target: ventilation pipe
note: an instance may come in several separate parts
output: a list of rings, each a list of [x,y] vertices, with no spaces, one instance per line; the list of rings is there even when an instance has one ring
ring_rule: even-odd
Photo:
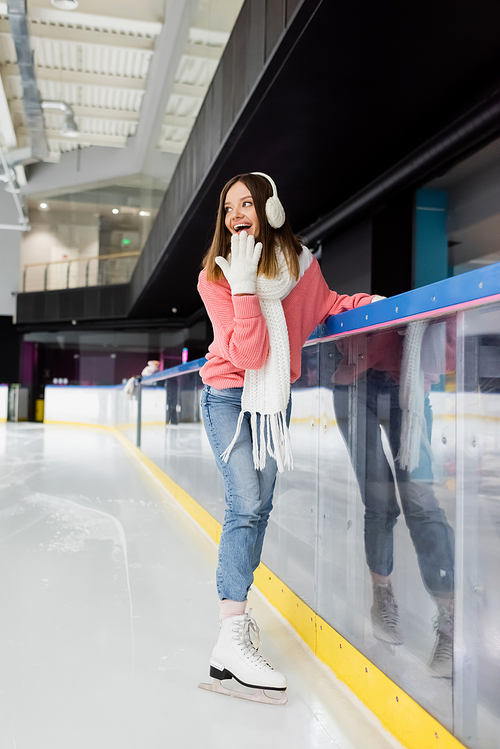
[[[74,116],[74,111],[70,105],[61,101],[47,101],[43,100],[41,104],[42,109],[59,109],[65,113],[65,120],[59,132],[64,136],[69,137],[76,137],[79,133]]]
[[[39,93],[37,87],[33,54],[30,45],[26,8],[26,0],[7,0],[7,9],[23,87],[23,101],[27,124],[30,133],[32,145],[32,155],[34,159],[42,160],[48,157],[49,152]]]
[[[3,150],[0,147],[0,159],[3,169],[3,173],[0,177],[0,180],[9,184],[5,189],[12,194],[18,213],[19,219],[19,224],[0,224],[0,229],[27,231],[31,228],[28,223],[28,219],[24,213],[23,208],[18,195],[19,187],[15,179],[15,172],[8,164]]]

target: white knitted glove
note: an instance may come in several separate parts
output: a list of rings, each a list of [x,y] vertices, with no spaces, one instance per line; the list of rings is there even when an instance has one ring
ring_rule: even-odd
[[[256,294],[256,287],[257,269],[262,250],[262,243],[259,242],[254,246],[254,237],[243,231],[241,233],[232,235],[231,242],[231,252],[227,260],[220,256],[215,257],[215,261],[221,269],[230,285],[231,289],[232,295],[243,294]]]

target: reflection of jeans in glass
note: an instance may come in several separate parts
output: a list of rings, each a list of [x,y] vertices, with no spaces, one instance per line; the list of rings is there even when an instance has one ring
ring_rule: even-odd
[[[178,400],[178,394],[179,384],[177,378],[171,378],[166,381],[167,396],[166,421],[167,424],[177,425],[179,420],[177,408]]]
[[[356,417],[349,424],[349,386],[336,385],[334,389],[334,404],[338,424],[350,453],[365,508],[364,540],[367,563],[371,572],[388,577],[393,569],[393,530],[400,512],[396,496],[393,474],[383,451],[380,429],[381,421],[388,422],[388,437],[393,457],[399,450],[402,413],[399,404],[399,386],[388,373],[369,369],[356,382]],[[431,459],[426,450],[421,446],[419,466],[411,473],[395,464],[396,477],[404,516],[416,553],[424,584],[431,595],[446,598],[452,594],[454,586],[454,535],[443,510],[439,506],[432,487],[433,480]],[[432,427],[432,412],[428,396],[425,398],[425,416],[429,441]]]
[[[246,600],[248,591],[253,581],[253,574],[260,562],[264,537],[271,511],[277,468],[275,460],[267,455],[265,468],[261,471],[255,469],[253,462],[250,414],[246,412],[239,436],[226,463],[219,458],[234,437],[241,408],[242,387],[219,390],[207,385],[202,392],[201,406],[206,433],[224,482],[226,507],[223,527],[219,547],[217,574],[217,589],[219,598],[240,601]],[[291,400],[287,412],[287,422],[289,423],[291,408]]]

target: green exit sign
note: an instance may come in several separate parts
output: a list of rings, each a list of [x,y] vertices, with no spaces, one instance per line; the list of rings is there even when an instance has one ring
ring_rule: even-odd
[[[122,244],[125,245],[129,245],[131,242],[131,240],[129,239],[122,239]]]

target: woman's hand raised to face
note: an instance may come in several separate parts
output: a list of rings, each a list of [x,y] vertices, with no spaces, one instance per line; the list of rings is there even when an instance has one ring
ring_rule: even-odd
[[[232,295],[250,295],[256,293],[256,286],[257,270],[262,250],[262,243],[255,244],[254,237],[243,231],[238,234],[233,234],[231,240],[231,252],[227,260],[221,256],[216,257],[215,261],[221,269],[231,288]]]

